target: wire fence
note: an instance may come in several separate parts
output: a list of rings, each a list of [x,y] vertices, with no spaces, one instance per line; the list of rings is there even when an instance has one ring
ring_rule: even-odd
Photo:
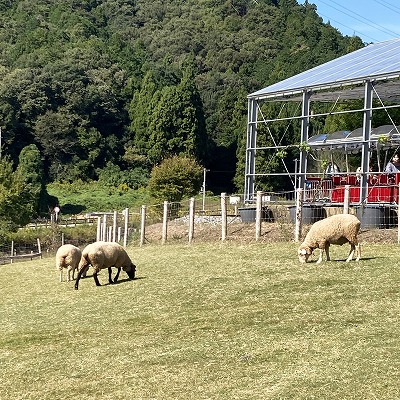
[[[383,201],[379,201],[379,197],[373,197],[373,201],[360,204],[351,190],[347,205],[345,201],[345,194],[332,202],[332,187],[316,188],[304,188],[304,201],[301,206],[301,220],[302,230],[297,237],[296,228],[298,212],[296,206],[296,195],[295,191],[281,192],[259,192],[253,196],[253,200],[244,204],[241,195],[230,195],[225,198],[226,205],[225,216],[223,212],[222,196],[207,197],[203,202],[196,200],[196,205],[191,219],[190,200],[178,203],[167,203],[146,207],[145,224],[141,226],[138,217],[137,226],[137,231],[145,230],[144,235],[135,239],[141,245],[151,242],[174,240],[180,240],[191,241],[191,222],[193,226],[192,238],[203,240],[239,240],[298,241],[304,237],[312,223],[335,214],[348,213],[354,214],[361,220],[361,230],[364,236],[369,241],[400,242],[398,201],[384,197]],[[321,194],[318,199],[314,196],[316,191]],[[369,195],[377,189],[369,188]],[[259,205],[256,204],[258,195],[260,195]],[[257,222],[258,205],[260,214]],[[379,194],[385,196],[387,192]],[[226,226],[224,229],[224,218]]]
[[[36,243],[29,243],[19,244],[18,246],[14,246],[14,242],[11,242],[9,246],[6,245],[0,246],[0,265],[12,263],[19,260],[24,261],[42,257],[41,245],[39,240],[37,240]]]
[[[71,228],[92,224],[94,233],[91,242],[98,240],[116,241],[125,246],[128,244],[140,246],[152,243],[228,240],[247,241],[257,240],[273,242],[286,241],[296,241],[305,235],[311,224],[328,216],[344,212],[343,194],[336,203],[331,201],[332,193],[325,193],[332,188],[307,186],[304,190],[304,200],[301,214],[303,230],[297,239],[295,229],[297,213],[295,192],[258,192],[253,196],[254,200],[243,203],[243,196],[239,194],[214,196],[208,196],[202,199],[190,199],[179,202],[167,202],[111,212],[99,212],[65,218],[60,217],[57,221],[44,219],[34,221],[26,228],[33,229],[54,228],[54,223],[59,228],[51,234],[51,238],[41,243],[19,243],[0,246],[0,264],[35,258],[40,252],[40,257],[52,256],[57,248],[64,243],[70,243],[82,248],[87,244],[84,239],[66,235],[60,228],[67,227]],[[361,222],[362,235],[370,241],[380,241],[398,243],[400,239],[398,202],[351,203],[348,212],[357,215]],[[315,196],[318,191],[324,195]]]

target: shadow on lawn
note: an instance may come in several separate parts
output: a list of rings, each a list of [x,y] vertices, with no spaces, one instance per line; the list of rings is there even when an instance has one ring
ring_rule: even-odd
[[[139,280],[144,279],[146,279],[146,277],[136,277],[133,279],[127,278],[119,279],[118,281],[111,284],[108,282],[103,285],[103,286],[110,285],[117,285],[121,283],[125,283],[126,282]]]

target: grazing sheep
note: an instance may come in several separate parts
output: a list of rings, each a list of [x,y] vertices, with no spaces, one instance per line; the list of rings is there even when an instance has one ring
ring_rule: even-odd
[[[63,280],[63,269],[67,267],[67,282],[71,281],[71,270],[72,272],[72,279],[74,279],[75,271],[78,267],[81,257],[81,250],[77,247],[73,245],[69,244],[65,244],[58,248],[56,255],[56,269],[60,271],[60,282],[64,281]]]
[[[91,265],[94,270],[93,277],[97,286],[101,286],[99,281],[97,275],[101,269],[108,268],[109,278],[109,283],[112,284],[117,282],[121,269],[122,268],[127,274],[130,279],[134,279],[136,267],[131,260],[123,247],[117,243],[113,242],[98,241],[88,245],[82,252],[82,256],[79,265],[79,271],[75,285],[75,289],[78,289],[79,281],[82,275]],[[113,281],[111,277],[112,271],[112,267],[119,269]]]
[[[326,258],[328,262],[330,260],[329,247],[331,244],[342,245],[348,242],[351,246],[351,250],[347,259],[346,262],[352,261],[354,254],[356,255],[356,261],[359,261],[361,254],[360,244],[358,242],[357,236],[359,232],[361,223],[356,216],[349,214],[337,214],[314,223],[310,229],[298,250],[299,261],[303,263],[307,262],[314,249],[319,248],[320,250],[320,254],[317,263],[321,263],[323,260],[323,253],[326,252]]]

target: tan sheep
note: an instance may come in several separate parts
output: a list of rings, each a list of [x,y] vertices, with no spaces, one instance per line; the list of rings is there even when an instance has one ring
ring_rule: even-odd
[[[348,257],[345,262],[350,262],[355,254],[357,262],[361,257],[361,249],[357,238],[360,228],[361,223],[356,216],[349,214],[337,214],[316,222],[312,225],[303,242],[298,249],[298,253],[299,261],[303,263],[307,262],[309,258],[313,253],[314,249],[319,248],[320,252],[317,263],[321,263],[323,260],[323,255],[325,251],[327,261],[330,261],[329,248],[330,244],[341,245],[346,243],[350,243],[351,249]]]
[[[90,265],[94,269],[93,277],[97,286],[101,286],[99,281],[97,275],[101,269],[108,268],[109,278],[109,283],[112,284],[117,282],[121,269],[122,268],[127,274],[130,279],[134,279],[136,267],[133,263],[123,247],[117,243],[113,242],[107,242],[99,241],[88,245],[82,252],[82,256],[79,265],[79,270],[76,282],[75,283],[75,289],[78,289],[79,281],[83,273],[85,273]],[[112,267],[116,267],[118,271],[113,280],[112,279]]]
[[[81,257],[81,250],[77,247],[70,244],[66,244],[59,247],[56,253],[56,269],[60,271],[60,282],[64,281],[63,280],[63,271],[65,267],[67,270],[67,282],[71,281],[71,270],[72,272],[72,279],[74,279],[75,271],[78,267]]]

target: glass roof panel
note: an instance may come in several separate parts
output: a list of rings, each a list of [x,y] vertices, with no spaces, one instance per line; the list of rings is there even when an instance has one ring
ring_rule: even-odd
[[[351,131],[340,131],[328,134],[321,134],[310,137],[307,142],[313,149],[320,150],[328,150],[344,148],[347,152],[356,149],[360,150],[363,142],[363,128],[361,127]],[[377,147],[378,143],[381,149],[389,148],[399,146],[400,138],[400,126],[384,125],[372,129],[370,133],[370,144],[371,148]],[[381,141],[382,136],[386,136],[388,140]]]
[[[383,79],[394,78],[400,76],[400,38],[393,40],[372,44],[301,73],[248,95],[248,97],[270,97],[301,92],[306,88],[316,90],[333,86],[349,85],[361,82],[365,79]]]

